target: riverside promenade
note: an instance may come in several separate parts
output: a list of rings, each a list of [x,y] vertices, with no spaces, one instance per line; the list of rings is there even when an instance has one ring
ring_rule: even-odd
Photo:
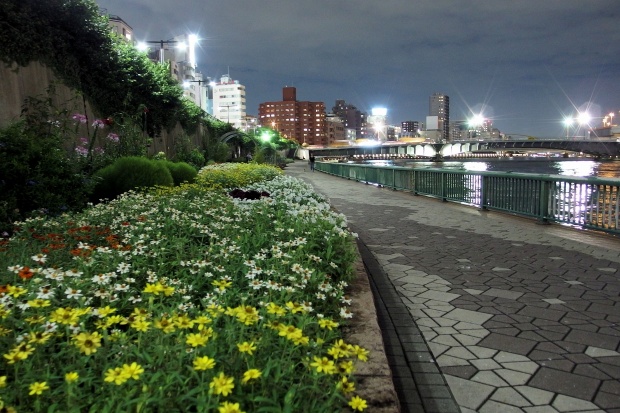
[[[536,221],[459,205],[310,171],[308,162],[298,160],[285,169],[286,174],[304,180],[329,199],[332,207],[347,217],[351,230],[359,235],[359,248],[369,276],[388,360],[402,412],[495,413],[620,412],[620,238],[554,225],[540,225]]]

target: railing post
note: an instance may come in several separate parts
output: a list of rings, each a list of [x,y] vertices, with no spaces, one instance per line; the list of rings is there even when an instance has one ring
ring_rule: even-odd
[[[540,223],[548,224],[548,216],[550,187],[552,183],[551,181],[542,180],[541,184],[539,208],[540,208],[539,214],[539,218]]]
[[[413,180],[413,186],[412,190],[413,194],[417,196],[418,194],[417,187],[418,189],[418,174],[416,170],[413,170],[413,177],[412,182]]]
[[[488,182],[489,178],[485,176],[481,176],[480,197],[480,209],[484,211],[488,210],[486,203],[487,191]]]
[[[443,202],[447,202],[447,184],[446,173],[442,172],[441,175],[441,193],[440,195]]]

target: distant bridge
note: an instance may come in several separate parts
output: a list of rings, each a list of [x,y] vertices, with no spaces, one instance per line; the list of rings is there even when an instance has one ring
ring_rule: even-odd
[[[533,151],[537,149],[545,149],[564,152],[581,153],[599,157],[620,157],[620,142],[614,139],[579,140],[553,139],[532,139],[524,140],[515,139],[511,140],[462,141],[443,143],[410,143],[390,142],[375,146],[355,146],[324,148],[308,148],[316,156],[327,156],[342,157],[358,155],[405,155],[432,158],[447,158],[466,153],[498,151]]]

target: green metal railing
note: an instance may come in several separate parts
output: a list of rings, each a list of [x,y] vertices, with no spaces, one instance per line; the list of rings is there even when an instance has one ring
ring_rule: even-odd
[[[435,169],[418,169],[390,166],[378,166],[342,163],[316,162],[316,170],[348,179],[379,185],[397,190],[410,191],[417,195],[422,195],[474,206],[484,209],[495,210],[538,219],[543,222],[556,222],[594,229],[616,234],[620,234],[620,179],[585,178],[519,173],[482,172]]]

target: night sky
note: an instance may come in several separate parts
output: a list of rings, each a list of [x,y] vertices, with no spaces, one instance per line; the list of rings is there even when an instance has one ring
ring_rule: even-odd
[[[543,137],[565,136],[564,117],[587,109],[593,117],[592,126],[600,126],[604,114],[615,111],[617,124],[620,118],[620,4],[618,0],[249,0],[98,0],[97,4],[111,14],[119,16],[133,28],[136,40],[164,40],[187,33],[196,33],[201,39],[198,54],[198,68],[206,76],[217,78],[228,73],[246,87],[247,114],[257,115],[259,102],[281,100],[283,86],[296,86],[298,100],[323,101],[329,112],[336,99],[343,99],[368,113],[374,107],[387,107],[389,122],[397,125],[406,120],[426,121],[431,93],[440,92],[450,96],[450,120],[464,120],[480,112],[504,133]]]

